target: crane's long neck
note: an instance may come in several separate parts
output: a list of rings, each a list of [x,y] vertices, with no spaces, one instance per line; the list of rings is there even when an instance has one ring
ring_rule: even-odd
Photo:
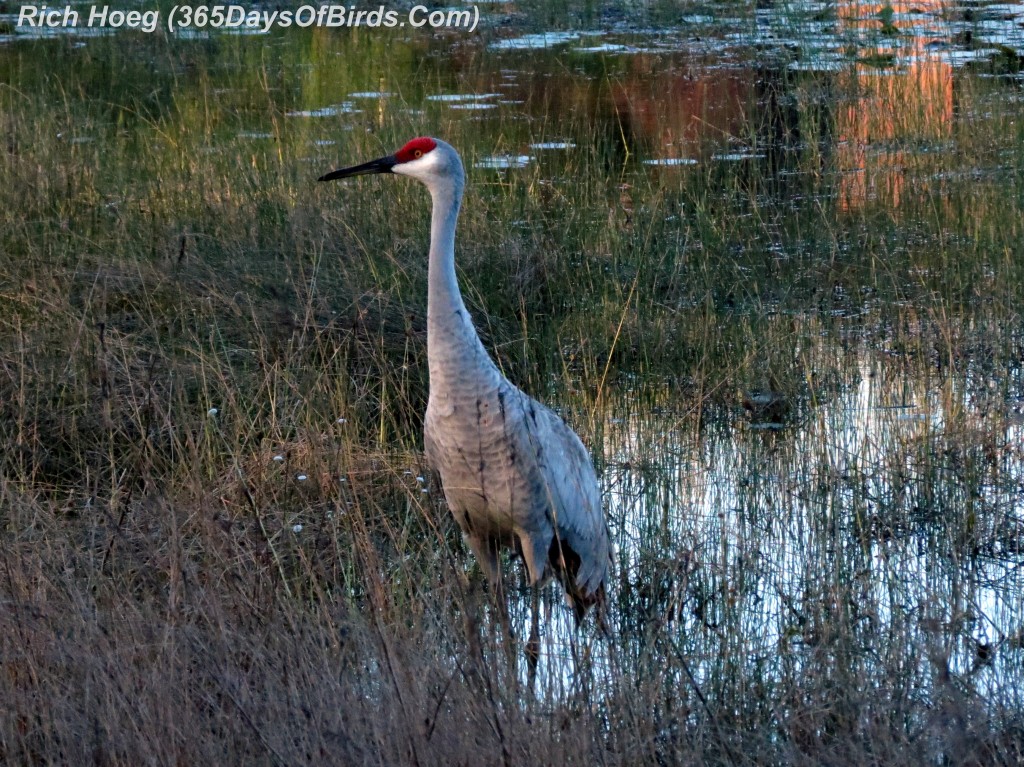
[[[452,184],[430,188],[433,203],[429,258],[428,287],[428,323],[436,326],[457,311],[466,312],[457,281],[454,262],[454,245],[457,220],[461,203],[462,187]]]
[[[429,187],[433,202],[428,277],[428,363],[432,390],[446,382],[459,381],[497,374],[497,370],[484,350],[464,304],[457,281],[454,260],[454,245],[456,225],[464,186],[460,180]]]

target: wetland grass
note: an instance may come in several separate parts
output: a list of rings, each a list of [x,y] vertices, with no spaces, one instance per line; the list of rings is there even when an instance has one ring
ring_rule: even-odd
[[[413,51],[365,34],[340,40],[294,35],[266,48],[241,38],[162,48],[120,37],[77,48],[56,40],[1,50],[0,133],[6,143],[0,191],[0,760],[10,763],[185,764],[463,763],[740,764],[1017,764],[1024,758],[1022,523],[1022,146],[1015,91],[993,80],[959,78],[956,111],[935,123],[927,103],[887,104],[901,119],[871,123],[870,152],[856,154],[862,115],[892,96],[877,79],[783,75],[739,93],[744,109],[789,103],[722,141],[723,128],[687,138],[699,164],[657,169],[640,163],[663,150],[641,119],[671,108],[621,59],[549,85],[540,75],[519,86],[525,107],[477,120],[424,97],[433,92],[492,93],[501,74],[471,56],[453,66],[421,40]],[[550,590],[539,697],[524,700],[489,620],[476,569],[422,464],[420,422],[426,399],[425,328],[427,199],[412,183],[321,189],[318,173],[420,133],[444,134],[468,160],[560,140],[576,144],[508,172],[474,168],[460,225],[458,263],[466,301],[507,376],[563,411],[597,456],[618,549],[610,643],[588,628],[574,639]],[[777,430],[743,415],[743,396],[767,390],[790,403]],[[396,92],[327,118],[290,117],[371,91]],[[711,160],[740,146],[763,159]],[[514,623],[526,623],[527,599],[513,600]],[[541,51],[532,62],[555,70],[554,56]]]

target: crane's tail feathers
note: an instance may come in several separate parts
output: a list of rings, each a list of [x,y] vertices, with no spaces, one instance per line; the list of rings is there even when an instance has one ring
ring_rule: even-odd
[[[590,608],[594,607],[598,625],[603,634],[607,637],[610,633],[606,619],[607,607],[606,594],[603,582],[592,593],[587,593],[577,588],[566,589],[566,599],[573,611],[575,620],[575,628],[579,628],[585,615]]]
[[[580,556],[564,541],[559,541],[556,535],[549,552],[549,563],[565,591],[566,599],[574,614],[577,629],[590,607],[598,606],[598,620],[607,635],[607,629],[604,619],[606,599],[602,573],[592,567],[586,567]]]

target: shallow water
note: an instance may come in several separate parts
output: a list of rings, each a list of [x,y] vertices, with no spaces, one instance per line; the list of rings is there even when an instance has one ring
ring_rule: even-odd
[[[994,695],[1016,667],[1015,653],[978,663],[978,648],[1013,645],[1021,627],[1020,595],[1024,586],[1021,555],[1024,484],[1020,423],[1005,424],[972,394],[925,383],[915,375],[889,374],[884,356],[865,351],[858,368],[837,398],[809,409],[778,431],[762,432],[744,418],[694,434],[687,414],[663,410],[655,415],[641,410],[619,419],[606,433],[606,490],[612,506],[626,579],[644,577],[652,559],[659,562],[668,578],[654,608],[686,634],[711,639],[717,626],[736,622],[753,666],[800,645],[817,646],[830,616],[845,612],[867,643],[875,638],[911,635],[920,648],[941,642],[952,670],[971,675],[974,684]],[[984,469],[970,468],[971,454],[988,456]],[[924,657],[921,672],[931,672]]]

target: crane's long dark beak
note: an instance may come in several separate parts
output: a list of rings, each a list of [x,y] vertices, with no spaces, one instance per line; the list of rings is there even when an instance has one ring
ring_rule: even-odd
[[[335,170],[320,177],[318,181],[327,181],[361,175],[384,173],[389,173],[399,161],[392,155],[373,160],[362,164],[346,168]]]

